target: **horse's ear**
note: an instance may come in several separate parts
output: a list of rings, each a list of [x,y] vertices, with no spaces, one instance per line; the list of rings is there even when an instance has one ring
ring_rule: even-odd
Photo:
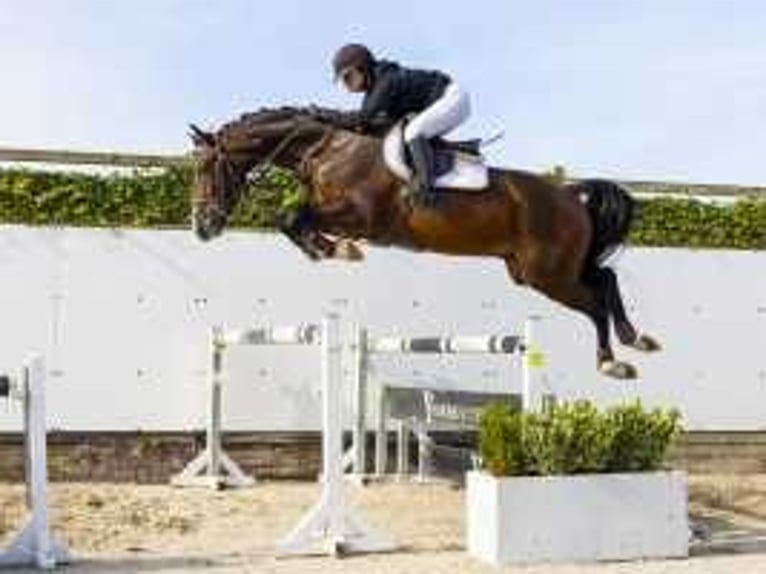
[[[200,145],[215,146],[215,138],[213,134],[205,131],[200,128],[194,124],[189,125],[190,130],[189,135],[195,145],[200,146]]]

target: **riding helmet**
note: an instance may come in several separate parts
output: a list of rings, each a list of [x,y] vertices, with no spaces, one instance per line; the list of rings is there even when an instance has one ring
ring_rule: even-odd
[[[335,54],[332,61],[334,74],[336,78],[345,70],[349,68],[357,68],[366,73],[375,61],[373,54],[366,46],[356,43],[345,44]]]

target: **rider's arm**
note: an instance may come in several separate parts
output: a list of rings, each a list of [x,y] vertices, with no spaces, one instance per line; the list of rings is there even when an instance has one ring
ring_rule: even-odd
[[[396,78],[391,75],[383,75],[371,90],[365,97],[360,110],[345,112],[344,123],[347,129],[352,129],[361,133],[375,135],[382,134],[390,128],[396,119],[391,117],[388,112],[397,87]]]
[[[377,118],[389,116],[389,112],[398,89],[398,76],[395,72],[383,74],[375,83],[372,89],[365,97],[360,112],[360,117],[363,122],[371,122]]]

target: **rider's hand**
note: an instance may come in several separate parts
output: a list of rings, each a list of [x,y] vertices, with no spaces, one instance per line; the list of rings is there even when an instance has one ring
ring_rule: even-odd
[[[387,115],[383,114],[379,114],[367,119],[364,123],[364,130],[366,133],[377,134],[388,131],[393,123]]]

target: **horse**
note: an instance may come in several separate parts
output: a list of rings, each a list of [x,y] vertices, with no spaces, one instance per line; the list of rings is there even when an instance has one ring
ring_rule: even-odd
[[[512,281],[540,292],[552,300],[588,317],[596,328],[596,367],[602,374],[618,379],[636,379],[638,372],[632,364],[615,359],[610,339],[611,324],[620,343],[647,353],[661,348],[655,337],[638,332],[627,316],[615,271],[607,263],[606,258],[624,244],[635,215],[635,201],[624,187],[612,181],[597,179],[563,183],[527,171],[489,167],[485,190],[442,189],[437,206],[424,206],[406,193],[407,183],[389,168],[383,155],[384,134],[358,129],[343,112],[318,108],[284,107],[247,113],[212,132],[191,125],[195,169],[191,197],[193,230],[204,242],[222,234],[229,217],[243,196],[249,180],[271,165],[294,171],[306,189],[307,200],[290,221],[278,226],[308,256],[314,260],[332,258],[360,259],[364,256],[357,242],[458,256],[492,257],[502,260]]]

